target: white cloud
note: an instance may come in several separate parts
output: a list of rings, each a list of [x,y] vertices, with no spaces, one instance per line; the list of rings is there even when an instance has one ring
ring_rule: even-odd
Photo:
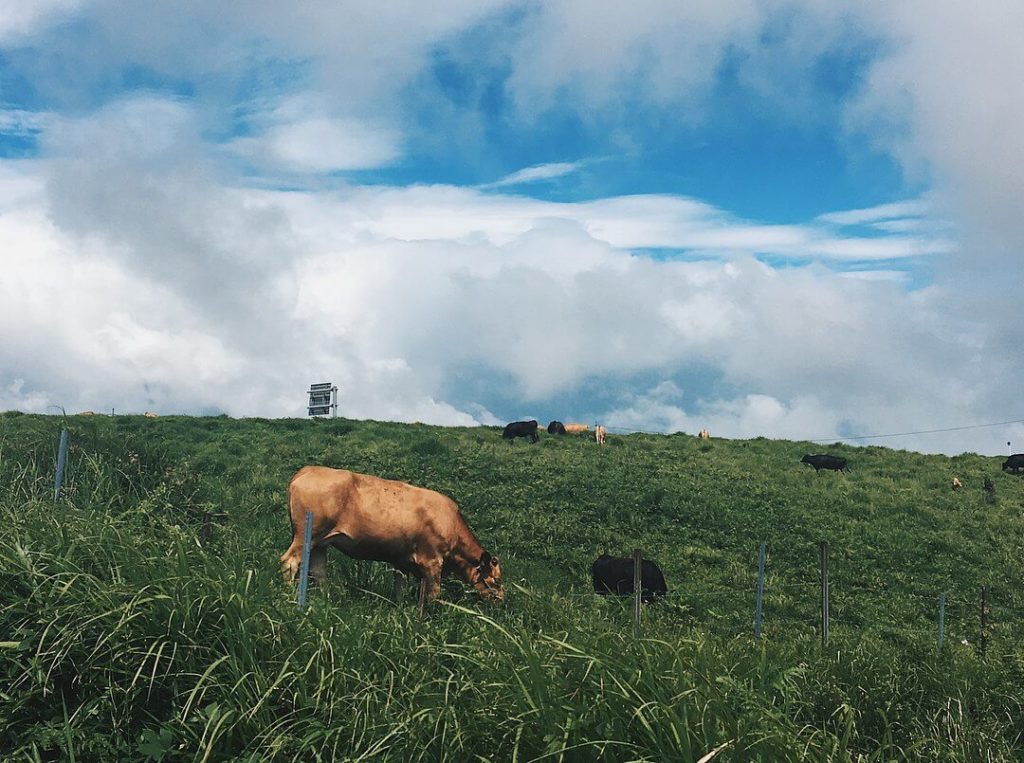
[[[924,200],[916,200],[880,205],[869,208],[835,212],[819,215],[817,219],[821,221],[838,225],[847,225],[868,224],[896,219],[921,217],[929,213],[930,207]]]
[[[0,5],[0,43],[18,40],[36,31],[44,25],[57,19],[71,15],[81,4],[80,0],[1,0]]]
[[[576,172],[583,166],[583,162],[573,162],[571,163],[551,163],[525,168],[510,174],[492,183],[486,184],[480,188],[495,188],[530,183],[558,178]]]

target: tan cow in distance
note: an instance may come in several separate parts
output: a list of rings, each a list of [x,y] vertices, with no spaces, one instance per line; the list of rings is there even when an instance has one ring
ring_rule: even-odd
[[[306,465],[294,475],[288,487],[290,520],[293,531],[293,542],[280,559],[287,579],[294,580],[300,566],[305,529],[305,513],[311,511],[313,517],[310,576],[317,581],[325,579],[327,548],[333,546],[352,558],[387,562],[402,572],[427,580],[427,595],[431,600],[439,597],[441,576],[452,573],[477,590],[484,598],[499,602],[503,600],[502,574],[498,558],[484,549],[466,523],[454,501],[438,492],[400,482],[328,467]]]
[[[600,445],[604,445],[606,441],[606,430],[604,426],[600,425],[596,425],[595,430],[595,441]]]
[[[579,434],[587,432],[589,429],[588,425],[583,424],[569,423],[571,424],[564,424],[566,433],[571,434]]]
[[[155,413],[146,411],[143,415],[147,418],[157,418],[158,416],[159,415]]]

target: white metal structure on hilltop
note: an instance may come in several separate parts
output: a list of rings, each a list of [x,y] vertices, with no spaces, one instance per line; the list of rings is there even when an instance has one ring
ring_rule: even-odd
[[[309,391],[308,416],[322,416],[331,415],[332,418],[337,416],[338,402],[338,387],[329,382],[311,384]]]

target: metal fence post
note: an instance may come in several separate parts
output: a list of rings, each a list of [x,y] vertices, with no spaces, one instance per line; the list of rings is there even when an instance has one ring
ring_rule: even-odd
[[[641,606],[642,574],[641,576],[642,558],[642,553],[640,549],[635,549],[633,555],[634,568],[633,572],[634,600],[633,612],[635,625],[639,625],[640,620]]]
[[[945,609],[945,594],[943,593],[939,595],[938,602],[938,627],[937,648],[941,650],[944,642],[944,631]]]
[[[54,487],[54,502],[59,499],[64,477],[69,441],[69,431],[63,428],[60,437]]]
[[[755,638],[761,638],[762,622],[762,613],[764,582],[766,550],[766,543],[762,542],[759,547],[758,576],[756,592],[755,617],[755,625],[754,632]]]
[[[987,618],[989,612],[988,608],[987,593],[988,586],[986,585],[981,587],[980,629],[980,649],[983,657],[986,651],[988,637]]]
[[[305,513],[305,520],[304,539],[300,570],[300,576],[298,596],[298,607],[301,612],[305,608],[308,588],[309,569],[311,548],[313,517],[311,510]]]
[[[823,540],[820,544],[821,584],[821,630],[822,644],[823,648],[828,647],[829,635],[829,596],[828,573],[828,543]]]

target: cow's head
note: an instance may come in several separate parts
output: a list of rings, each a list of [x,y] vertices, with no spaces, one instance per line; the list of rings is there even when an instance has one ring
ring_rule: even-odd
[[[478,564],[473,568],[471,576],[471,583],[484,598],[497,603],[503,601],[504,595],[501,570],[498,556],[492,556],[489,552],[484,551]]]

